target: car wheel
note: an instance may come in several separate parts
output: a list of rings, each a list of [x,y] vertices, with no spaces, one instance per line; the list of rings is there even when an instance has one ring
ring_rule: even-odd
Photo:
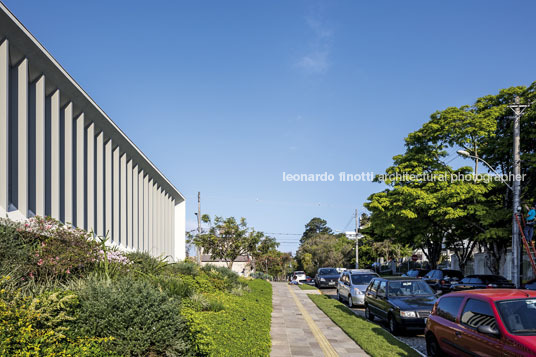
[[[370,321],[374,321],[374,316],[370,311],[370,309],[368,305],[366,305],[365,308],[365,317]]]
[[[443,354],[437,340],[433,334],[429,334],[426,338],[426,345],[427,355],[431,357],[443,356]]]
[[[351,295],[348,295],[348,307],[353,308],[354,306]]]
[[[397,335],[399,332],[399,327],[397,322],[393,315],[389,315],[388,320],[389,331],[394,335]]]

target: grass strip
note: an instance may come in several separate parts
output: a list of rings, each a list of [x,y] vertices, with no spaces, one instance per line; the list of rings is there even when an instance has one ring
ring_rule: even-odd
[[[306,284],[299,284],[298,287],[303,290],[317,290],[317,288],[313,286]]]
[[[309,298],[336,324],[367,353],[372,356],[390,357],[391,356],[421,356],[410,347],[397,339],[379,326],[355,315],[351,310],[341,303],[324,295],[308,294]]]

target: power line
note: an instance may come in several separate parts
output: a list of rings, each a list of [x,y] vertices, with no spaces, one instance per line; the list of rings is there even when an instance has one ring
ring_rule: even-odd
[[[303,234],[299,233],[301,234],[293,233],[278,233],[268,232],[263,233],[265,234],[280,235],[293,235],[300,236]]]
[[[346,230],[351,223],[354,219],[355,218],[355,214],[352,214],[351,218],[350,219],[344,228],[343,231],[347,231]]]

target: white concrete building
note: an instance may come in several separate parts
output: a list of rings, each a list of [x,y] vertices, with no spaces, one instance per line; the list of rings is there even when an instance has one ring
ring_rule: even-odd
[[[156,256],[164,255],[176,260],[185,259],[185,198],[118,127],[0,1],[0,216],[15,219],[24,219],[35,215],[52,217],[103,236],[108,232],[112,243],[128,250],[146,251]]]

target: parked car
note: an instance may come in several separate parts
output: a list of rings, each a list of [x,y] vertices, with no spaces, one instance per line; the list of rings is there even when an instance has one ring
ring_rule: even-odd
[[[499,275],[469,275],[460,280],[459,282],[451,284],[451,291],[458,291],[474,289],[495,288],[502,288],[513,289],[515,288],[515,284],[503,277]]]
[[[427,322],[425,334],[428,356],[441,356],[445,355],[456,356],[536,356],[536,291],[513,289],[481,289],[456,292],[445,295],[439,298]]]
[[[317,288],[330,287],[335,288],[340,275],[336,268],[320,268],[317,272],[315,279],[315,284]]]
[[[450,292],[452,283],[457,282],[464,278],[462,271],[447,269],[436,269],[428,272],[423,278],[438,294],[446,293]]]
[[[299,283],[305,283],[306,281],[306,275],[304,271],[294,271],[291,277],[291,281],[293,280],[298,282]]]
[[[423,331],[426,319],[430,313],[436,300],[436,296],[430,286],[420,279],[404,277],[383,277],[381,278],[374,278],[370,283],[365,292],[365,316],[372,321],[375,317],[387,321],[391,333],[396,334],[404,330],[414,330]]]
[[[349,306],[352,307],[355,305],[364,305],[364,294],[367,287],[371,280],[379,275],[372,271],[367,269],[356,269],[352,270],[348,270],[342,273],[338,281],[337,288],[337,297],[339,301],[346,300]]]
[[[523,288],[526,289],[532,290],[536,290],[536,279],[532,279],[523,285]]]
[[[408,277],[421,278],[425,276],[430,270],[428,269],[411,269],[413,270],[409,270],[406,274],[403,274],[403,276]]]

